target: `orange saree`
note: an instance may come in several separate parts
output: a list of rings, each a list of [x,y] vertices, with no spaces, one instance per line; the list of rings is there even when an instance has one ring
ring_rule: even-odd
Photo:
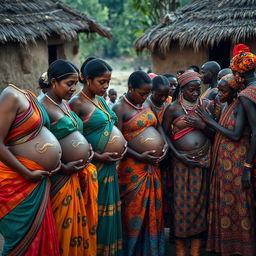
[[[127,256],[137,256],[144,255],[157,256],[164,255],[164,233],[163,224],[162,201],[162,190],[160,169],[156,166],[141,162],[131,157],[125,157],[120,163],[118,169],[121,201],[123,230],[123,240],[124,254]],[[157,122],[156,118],[152,111],[148,108],[145,108],[128,121],[124,123],[123,134],[128,141],[138,135],[149,126],[156,126]]]

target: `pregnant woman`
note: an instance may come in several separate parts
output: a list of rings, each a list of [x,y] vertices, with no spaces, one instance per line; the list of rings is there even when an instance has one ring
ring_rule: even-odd
[[[14,85],[9,85],[2,93],[0,97],[0,174],[0,233],[3,235],[5,242],[2,255],[44,255],[55,256],[59,255],[58,243],[55,223],[50,204],[50,181],[48,177],[56,171],[60,162],[61,154],[61,147],[54,135],[45,127],[49,125],[49,119],[46,112],[41,105],[29,91],[22,90]]]
[[[49,88],[47,92],[41,100],[50,117],[51,124],[50,129],[59,141],[62,149],[62,165],[60,171],[51,177],[52,186],[51,191],[51,202],[56,222],[61,255],[70,256],[96,255],[96,238],[97,216],[97,181],[96,168],[91,164],[86,165],[90,160],[90,149],[88,143],[82,134],[83,124],[77,115],[70,110],[68,104],[63,100],[69,100],[75,91],[78,80],[78,70],[72,63],[62,60],[57,60],[50,65],[47,72]]]
[[[202,130],[206,125],[195,113],[196,108],[200,105],[207,107],[208,102],[202,103],[199,98],[201,89],[200,84],[201,81],[199,73],[188,71],[181,75],[178,79],[179,84],[181,89],[181,93],[178,99],[168,106],[164,114],[163,121],[163,127],[172,142],[170,146],[175,157],[173,158],[172,165],[174,203],[173,201],[174,218],[173,222],[174,226],[174,234],[176,238],[176,255],[182,256],[186,256],[185,239],[187,238],[191,239],[191,246],[190,255],[195,256],[199,256],[200,252],[202,233],[206,231],[206,217],[207,195],[207,169],[210,163],[210,142]],[[195,127],[196,120],[198,125]],[[201,125],[201,129],[197,128]]]
[[[119,192],[117,170],[116,172],[117,161],[121,159],[126,150],[126,142],[118,128],[115,125],[117,121],[116,115],[108,106],[102,97],[108,89],[111,76],[112,69],[107,63],[100,59],[88,58],[83,64],[81,68],[80,78],[84,85],[83,89],[78,95],[73,97],[70,102],[71,109],[83,120],[83,133],[95,152],[93,162],[96,166],[98,174],[98,183],[99,187],[98,202],[98,216],[97,241],[97,255],[122,255],[122,241],[121,218],[121,205]]]
[[[151,80],[145,72],[137,71],[130,75],[128,82],[128,92],[112,109],[117,113],[118,119],[118,126],[123,133],[128,143],[128,149],[126,157],[120,162],[118,170],[122,205],[123,235],[124,252],[125,256],[135,256],[144,255],[157,256],[164,255],[164,236],[162,208],[162,191],[160,170],[157,163],[161,160],[161,157],[164,153],[164,142],[160,134],[156,129],[157,124],[157,120],[149,105],[145,101],[152,89]]]

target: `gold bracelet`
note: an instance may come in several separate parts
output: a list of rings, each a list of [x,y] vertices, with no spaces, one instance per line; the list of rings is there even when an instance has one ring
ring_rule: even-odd
[[[253,164],[250,164],[245,162],[244,165],[244,167],[253,168]]]

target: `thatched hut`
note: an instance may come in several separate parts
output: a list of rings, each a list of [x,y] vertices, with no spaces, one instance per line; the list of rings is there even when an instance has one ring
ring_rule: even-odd
[[[110,38],[110,34],[109,30],[83,14],[71,8],[60,1],[48,0],[0,0],[0,90],[8,83],[13,83],[22,88],[27,88],[35,91],[38,86],[38,79],[42,72],[46,71],[49,64],[53,61],[60,58],[70,60],[77,64],[79,63],[79,46],[78,33],[83,32],[88,34],[97,33],[104,37]]]
[[[168,14],[163,20],[163,22],[151,28],[135,41],[135,47],[138,53],[144,49],[148,49],[152,58],[152,67],[154,72],[159,74],[169,72],[175,73],[180,69],[185,69],[191,65],[197,65],[200,67],[205,62],[209,60],[216,60],[223,68],[229,66],[230,59],[232,55],[233,46],[238,43],[244,43],[250,47],[252,52],[256,52],[256,0],[221,0],[217,1],[209,0],[194,0],[178,12]]]

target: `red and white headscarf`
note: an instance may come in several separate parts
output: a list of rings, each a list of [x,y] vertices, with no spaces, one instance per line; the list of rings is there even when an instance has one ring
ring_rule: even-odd
[[[185,72],[178,77],[178,82],[181,88],[188,84],[189,82],[193,81],[197,81],[201,82],[201,77],[199,73],[192,71],[187,71]]]

